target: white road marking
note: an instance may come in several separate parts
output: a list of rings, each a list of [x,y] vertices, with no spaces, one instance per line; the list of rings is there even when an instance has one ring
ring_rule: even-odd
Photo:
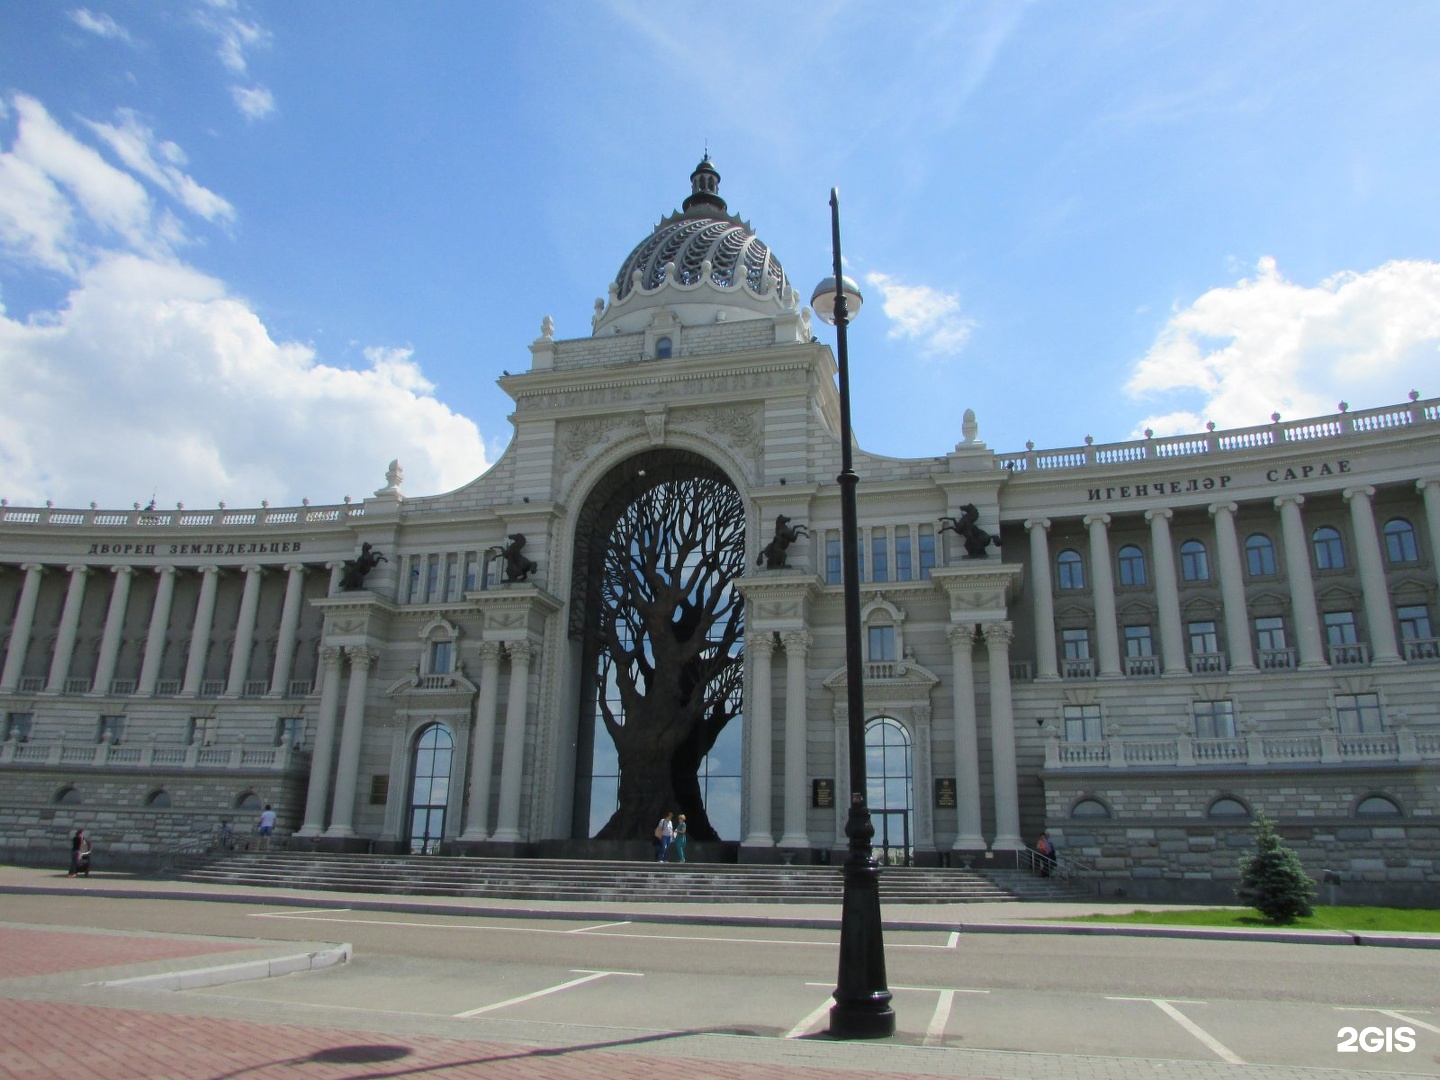
[[[893,991],[940,993],[953,993],[988,994],[992,992],[987,989],[936,987],[910,986],[897,986],[893,985],[887,988]],[[806,986],[817,987],[834,985],[832,983],[810,982]],[[1128,1000],[1150,1000],[1148,999],[1124,999]]]
[[[1414,1018],[1398,1011],[1375,1008],[1353,1007],[1335,1007],[1337,1011],[1355,1011],[1372,1012],[1398,1019],[1436,1033],[1440,1033],[1440,1026],[1436,1026]]]
[[[251,917],[264,918],[285,918],[300,915],[307,915],[333,913],[346,913],[355,909],[341,907],[343,908],[325,908],[309,909],[299,908],[273,912],[248,913]]]
[[[823,1003],[803,1019],[785,1035],[785,1039],[797,1039],[809,1033],[822,1017],[826,1015],[834,1004],[833,998],[827,997]],[[806,983],[807,986],[828,985],[826,984]]]
[[[576,928],[565,932],[572,934],[588,933],[613,927],[632,925],[629,920],[625,920],[609,923],[596,925],[596,926]]]
[[[947,943],[946,948],[951,949],[956,949],[961,934],[957,931],[952,931],[949,936]]]
[[[558,985],[475,1009],[455,1014],[454,1018],[468,1018],[554,994],[587,983],[610,976],[644,977],[640,973],[605,971],[590,971],[581,977]],[[586,969],[573,969],[581,972]]]
[[[936,1008],[925,1034],[923,1042],[923,1046],[938,1046],[943,1044],[943,1037],[945,1028],[948,1021],[954,997],[955,991],[951,990],[945,990],[940,993]]]
[[[1107,996],[1107,1000],[1120,1001],[1147,1001],[1153,1004],[1224,1061],[1230,1064],[1246,1064],[1241,1058],[1178,1010],[1175,1004],[1203,1005],[1207,1002],[1170,999]]]

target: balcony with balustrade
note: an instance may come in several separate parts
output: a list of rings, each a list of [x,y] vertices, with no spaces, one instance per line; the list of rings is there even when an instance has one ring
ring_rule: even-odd
[[[1440,729],[1401,729],[1372,733],[1347,733],[1324,731],[1306,734],[1264,734],[1257,732],[1222,738],[1197,738],[1183,734],[1171,737],[1125,737],[1113,735],[1103,739],[1071,742],[1062,740],[1056,731],[1046,740],[1045,763],[1046,770],[1122,769],[1263,768],[1315,765],[1412,765],[1440,762]]]

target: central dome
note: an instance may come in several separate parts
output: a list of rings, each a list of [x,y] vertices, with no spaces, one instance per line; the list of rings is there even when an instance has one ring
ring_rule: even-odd
[[[685,325],[774,316],[795,307],[795,295],[778,260],[755,234],[750,225],[731,213],[718,193],[720,176],[707,154],[691,175],[692,191],[679,212],[667,216],[626,258],[609,290],[609,304],[595,322],[595,333],[637,332],[647,326],[659,307],[669,310]]]

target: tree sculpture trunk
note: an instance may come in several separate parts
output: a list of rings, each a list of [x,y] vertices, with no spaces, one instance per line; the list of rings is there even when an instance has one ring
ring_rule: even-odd
[[[604,727],[616,746],[620,772],[618,808],[597,839],[647,839],[666,812],[685,812],[691,839],[717,839],[705,811],[696,771],[727,723],[739,713],[743,600],[731,583],[744,571],[744,511],[736,491],[721,478],[696,476],[665,479],[642,491],[617,516],[604,551],[598,633],[600,638],[597,703]]]

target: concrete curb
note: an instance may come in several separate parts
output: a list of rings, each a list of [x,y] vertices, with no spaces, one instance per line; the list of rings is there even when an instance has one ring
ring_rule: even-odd
[[[167,972],[99,983],[102,987],[158,992],[197,989],[244,981],[250,981],[307,971],[320,970],[339,964],[348,963],[353,949],[349,942],[326,949],[276,958],[256,960],[178,972]]]

